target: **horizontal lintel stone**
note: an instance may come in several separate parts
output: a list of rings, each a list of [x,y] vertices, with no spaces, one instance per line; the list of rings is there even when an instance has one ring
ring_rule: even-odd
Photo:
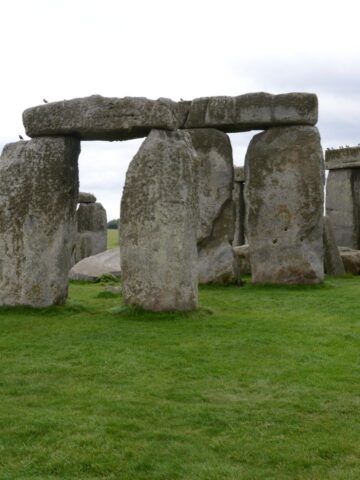
[[[360,167],[360,146],[356,146],[354,147],[350,147],[335,149],[326,150],[325,155],[325,168],[329,170],[336,169],[353,168]]]
[[[299,125],[316,125],[318,118],[318,102],[316,94],[306,93],[293,93],[274,95],[268,93],[261,92],[257,93],[250,93],[234,97],[224,96],[199,98],[192,101],[189,114],[185,124],[186,128],[217,128],[228,133],[246,131],[256,129],[265,129],[276,126]]]
[[[109,98],[98,95],[50,103],[30,108],[23,112],[23,121],[27,135],[31,137],[71,135],[83,140],[125,140],[147,136],[152,129],[169,130],[200,128],[216,128],[225,132],[236,132],[265,129],[276,126],[307,125],[315,125],[318,118],[318,101],[315,94],[305,93],[292,93],[276,95],[260,92],[231,97],[227,96],[197,98],[192,101],[183,101],[177,102],[164,98],[153,100],[142,97]]]
[[[50,135],[72,135],[84,140],[124,140],[144,137],[148,135],[152,129],[174,130],[183,126],[188,113],[190,102],[177,102],[164,98],[153,100],[141,97],[108,98],[97,95],[93,96],[44,104],[25,110],[23,114],[23,121],[27,135],[31,137]]]

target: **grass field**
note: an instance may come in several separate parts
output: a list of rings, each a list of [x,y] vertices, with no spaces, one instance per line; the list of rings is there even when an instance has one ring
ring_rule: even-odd
[[[200,290],[201,308],[193,314],[149,314],[121,307],[119,296],[106,292],[103,284],[71,284],[68,305],[38,311],[22,308],[0,310],[0,479],[122,479],[187,480],[327,479],[359,480],[360,474],[360,278],[327,279],[326,285],[315,287],[205,287]]]
[[[114,248],[119,245],[119,237],[118,230],[116,229],[108,229],[107,232],[107,248],[110,249]]]

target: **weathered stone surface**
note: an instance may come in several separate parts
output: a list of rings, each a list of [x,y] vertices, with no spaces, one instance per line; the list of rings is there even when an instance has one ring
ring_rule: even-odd
[[[23,114],[23,122],[28,136],[33,137],[48,135],[73,135],[84,140],[122,140],[145,137],[154,128],[169,130],[174,130],[182,126],[187,115],[188,102],[176,102],[163,98],[152,100],[140,97],[108,98],[98,95],[94,95],[89,97],[61,101],[42,105],[27,109]]]
[[[241,275],[251,274],[250,254],[249,250],[249,246],[246,244],[242,245],[233,247],[234,252],[236,260],[237,260],[239,270]]]
[[[356,249],[360,248],[360,169],[349,169],[342,169],[330,170],[327,178],[326,191],[326,215],[329,216],[334,233],[337,246],[345,246]]]
[[[220,131],[213,129],[196,129],[188,130],[197,155],[195,159],[197,164],[199,183],[198,187],[199,219],[197,235],[198,243],[198,259],[199,283],[235,283],[239,281],[237,267],[231,245],[234,232],[234,208],[232,199],[233,177],[233,163],[231,143],[227,135]]]
[[[332,227],[329,217],[325,216],[323,220],[324,224],[324,233],[323,237],[324,243],[324,264],[325,272],[330,275],[344,275],[345,271],[343,263],[338,248],[336,244],[335,238]]]
[[[199,98],[192,101],[189,114],[184,128],[216,128],[228,132],[239,132],[254,129],[263,129],[275,126],[286,125],[315,125],[318,118],[318,103],[316,95],[305,93],[294,93],[275,95],[262,92],[246,94],[234,97],[224,96]]]
[[[360,273],[360,250],[353,249],[346,247],[339,247],[340,254],[343,262],[346,273],[350,273],[354,275],[359,275]]]
[[[323,279],[323,198],[324,168],[322,152],[318,130],[312,126],[274,128],[255,136],[250,143],[245,162],[245,191],[247,210],[247,236],[250,249],[250,258],[253,283],[320,283]]]
[[[30,141],[22,141],[5,146],[0,159],[0,305],[30,305],[36,307],[43,307],[64,302],[67,296],[68,274],[75,235],[75,216],[78,193],[78,169],[77,162],[80,149],[79,141],[70,137],[41,138]]]
[[[245,182],[245,172],[244,167],[240,166],[236,166],[235,168],[234,166],[234,182]]]
[[[78,203],[95,203],[97,199],[96,198],[94,194],[83,192],[79,192],[78,197]]]
[[[77,237],[75,255],[75,263],[77,263],[84,258],[95,255],[106,250],[107,246],[107,218],[106,211],[101,203],[80,203],[76,213],[77,225]]]
[[[126,303],[136,305],[148,310],[157,311],[184,311],[194,309],[197,305],[197,286],[198,282],[197,261],[197,192],[196,153],[193,147],[190,135],[186,132],[180,131],[170,132],[153,130],[144,142],[130,164],[127,174],[121,204],[120,230],[121,234],[121,268],[123,280],[123,296]]]
[[[325,165],[326,169],[338,169],[349,168],[360,167],[360,146],[350,147],[335,149],[327,149],[325,153]]]
[[[234,233],[233,246],[239,246],[245,244],[245,207],[244,186],[245,178],[244,167],[234,167],[234,178],[233,195],[233,199],[235,207],[235,218]]]
[[[117,247],[83,259],[71,268],[69,275],[69,279],[74,280],[81,280],[95,282],[99,280],[104,275],[112,275],[115,277],[121,277],[120,260],[120,249]]]

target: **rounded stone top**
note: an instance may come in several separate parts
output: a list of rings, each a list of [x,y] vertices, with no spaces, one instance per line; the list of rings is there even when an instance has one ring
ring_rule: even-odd
[[[78,198],[78,203],[95,203],[97,199],[96,198],[92,193],[80,192],[79,191]]]

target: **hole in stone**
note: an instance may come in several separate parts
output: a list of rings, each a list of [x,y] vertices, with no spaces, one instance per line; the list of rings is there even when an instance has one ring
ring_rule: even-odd
[[[277,242],[277,239],[275,239],[271,242],[274,244],[278,243]]]
[[[284,227],[284,231],[287,231],[288,229],[288,227]]]

